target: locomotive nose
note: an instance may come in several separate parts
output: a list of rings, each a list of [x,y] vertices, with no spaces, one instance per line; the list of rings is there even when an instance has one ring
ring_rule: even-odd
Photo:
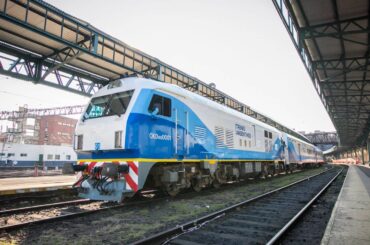
[[[123,114],[121,117],[112,117],[93,119],[80,122],[76,129],[75,144],[75,150],[80,151],[90,151],[109,150],[124,149],[125,126],[126,118]]]

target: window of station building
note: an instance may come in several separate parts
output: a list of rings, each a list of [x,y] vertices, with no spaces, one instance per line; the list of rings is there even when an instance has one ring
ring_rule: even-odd
[[[60,155],[58,154],[55,155],[55,160],[60,160]]]
[[[48,154],[47,156],[47,160],[52,160],[53,159],[53,155],[52,154]]]
[[[23,157],[27,157],[27,153],[21,153],[20,156]]]
[[[154,94],[150,103],[148,110],[151,114],[156,109],[158,109],[158,111],[157,115],[163,115],[161,116],[171,117],[171,100],[162,96]]]
[[[36,121],[34,118],[27,118],[26,120],[26,124],[30,126],[34,126]]]
[[[66,155],[66,160],[71,160],[71,155]]]
[[[26,131],[25,135],[28,136],[34,136],[35,132],[35,130],[31,129],[26,129]]]

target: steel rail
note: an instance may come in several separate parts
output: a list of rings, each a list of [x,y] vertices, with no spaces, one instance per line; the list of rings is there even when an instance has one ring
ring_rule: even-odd
[[[18,208],[3,210],[0,211],[0,216],[5,215],[9,215],[16,214],[24,212],[35,211],[49,208],[60,207],[71,205],[87,203],[94,202],[88,199],[77,199],[79,200],[75,200],[60,202],[45,204],[31,206]]]
[[[342,168],[338,173],[338,174],[333,177],[319,192],[319,193],[314,196],[295,216],[290,220],[286,223],[286,225],[277,232],[277,233],[265,244],[270,245],[274,244],[281,239],[284,234],[295,224],[297,220],[303,216],[303,215],[322,194],[323,194],[342,172],[344,168]]]
[[[157,243],[160,241],[164,242],[172,240],[172,238],[168,239],[168,237],[173,236],[178,236],[182,234],[187,232],[188,230],[193,229],[211,220],[222,216],[240,207],[258,200],[262,198],[278,192],[280,191],[296,185],[303,182],[315,177],[323,174],[333,169],[334,168],[329,168],[329,169],[305,178],[294,182],[287,185],[265,193],[230,206],[223,209],[204,216],[202,217],[177,226],[158,233],[149,237],[131,243],[132,245],[145,244],[150,244]]]
[[[142,205],[147,203],[151,203],[161,201],[164,199],[168,198],[168,196],[163,196],[165,197],[161,197],[149,200],[141,201],[133,201],[121,204],[118,204],[114,206],[106,207],[93,210],[89,210],[75,213],[62,215],[38,220],[30,221],[22,223],[11,225],[4,226],[0,227],[0,232],[6,232],[19,229],[26,227],[30,225],[46,223],[68,219],[87,215],[111,209],[116,209],[124,207],[128,207],[136,205]],[[248,200],[249,201],[257,200],[258,199],[269,194],[279,191],[295,184],[297,184],[308,179],[324,173],[330,170],[330,169],[323,171],[320,173],[307,177],[304,179],[295,182],[288,185],[269,192],[253,198]],[[195,194],[192,192],[184,193],[178,197],[184,198],[184,196]],[[238,206],[234,204],[233,208],[237,208]],[[8,212],[11,210],[5,210],[4,213]],[[232,187],[226,185],[225,188]],[[21,209],[20,207],[19,212],[22,212]],[[45,206],[43,205],[37,205],[40,206]]]
[[[17,224],[4,226],[0,227],[0,232],[8,232],[12,230],[16,230],[30,225],[37,224],[47,223],[55,221],[65,220],[71,218],[79,217],[107,210],[112,209],[120,208],[124,206],[126,206],[126,204],[119,204],[119,205],[92,210],[85,211],[67,214],[43,219],[25,222]]]
[[[125,203],[117,204],[113,206],[105,207],[97,209],[92,210],[88,210],[79,212],[66,214],[48,218],[37,220],[29,221],[17,224],[4,226],[0,226],[0,233],[3,232],[8,232],[14,230],[20,229],[30,225],[46,223],[64,220],[72,218],[79,217],[87,215],[96,213],[102,211],[110,210],[115,209],[126,207],[141,205],[154,202],[163,200],[166,197],[162,197],[154,199],[141,201],[129,201]],[[94,201],[89,201],[92,202]]]

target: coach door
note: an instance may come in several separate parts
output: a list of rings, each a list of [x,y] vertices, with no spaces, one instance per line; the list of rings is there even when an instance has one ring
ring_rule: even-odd
[[[285,164],[288,165],[290,164],[289,152],[288,139],[287,134],[284,134],[284,138],[285,144],[284,150]]]
[[[174,139],[175,157],[179,159],[183,159],[185,157],[186,153],[186,135],[188,124],[188,116],[187,112],[180,108],[174,108],[175,128],[175,135]]]

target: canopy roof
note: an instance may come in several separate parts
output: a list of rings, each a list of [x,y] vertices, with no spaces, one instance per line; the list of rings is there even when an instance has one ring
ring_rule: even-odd
[[[364,145],[369,137],[370,123],[370,92],[369,53],[369,38],[370,34],[369,23],[369,15],[370,9],[369,0],[273,0],[276,7],[306,68],[321,99],[339,135],[341,145],[352,146]]]
[[[308,141],[304,136],[290,129],[270,118],[252,109],[248,106],[220,91],[210,84],[201,81],[143,52],[132,47],[94,27],[88,23],[70,15],[43,1],[27,0],[0,0],[0,52],[10,56],[4,58],[10,62],[6,70],[0,65],[0,73],[11,76],[63,89],[85,95],[90,95],[111,81],[125,76],[138,75],[155,79],[159,81],[175,84],[246,114],[303,140]],[[52,73],[57,78],[51,82],[49,78]],[[24,68],[23,74],[19,71]],[[17,69],[21,63],[21,68]]]

